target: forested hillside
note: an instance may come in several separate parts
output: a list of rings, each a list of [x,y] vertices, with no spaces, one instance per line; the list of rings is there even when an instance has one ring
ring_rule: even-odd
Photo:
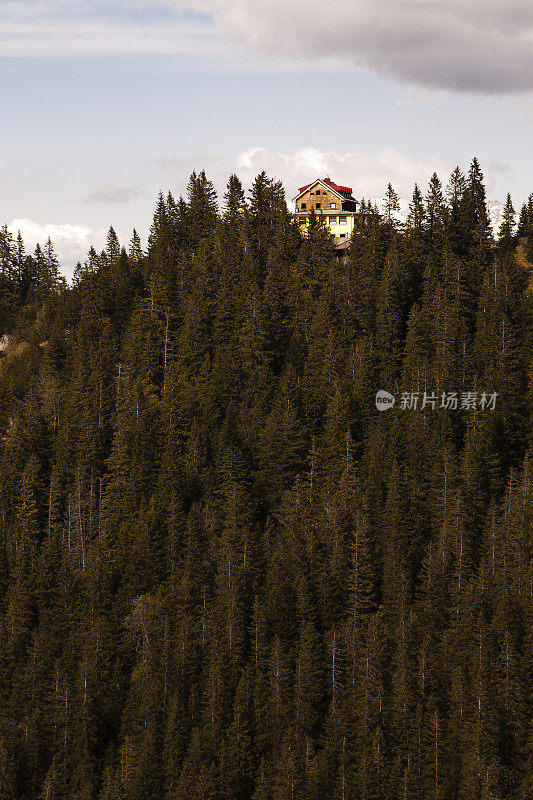
[[[406,224],[395,222],[396,197],[391,187],[383,209],[364,203],[364,224],[343,264],[320,220],[313,217],[306,238],[288,215],[282,185],[259,174],[247,199],[235,175],[219,205],[205,173],[192,174],[186,200],[160,196],[145,253],[137,234],[124,249],[111,228],[105,249],[77,267],[72,288],[62,282],[51,244],[29,257],[4,227],[0,235],[0,792],[2,800],[483,800],[525,800],[533,795],[532,678],[531,464],[528,459],[530,270],[533,259],[533,196],[517,217],[509,197],[499,238],[490,234],[480,165],[474,160],[467,176],[455,169],[446,188],[433,176],[426,195],[416,186]],[[374,403],[379,388],[395,395],[395,407],[380,413]],[[441,408],[442,393],[460,400]]]

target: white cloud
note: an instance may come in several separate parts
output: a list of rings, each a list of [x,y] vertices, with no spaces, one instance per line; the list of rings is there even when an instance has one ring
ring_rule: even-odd
[[[105,239],[105,230],[95,231],[91,228],[83,225],[47,223],[43,224],[31,219],[22,218],[13,219],[8,225],[8,229],[16,236],[20,232],[24,241],[27,253],[31,254],[38,243],[42,246],[50,237],[59,259],[63,274],[69,279],[72,275],[73,269],[78,261],[84,261],[92,244],[99,250],[103,246]]]
[[[142,193],[139,190],[131,188],[121,188],[108,183],[105,183],[84,197],[84,202],[89,203],[119,203],[123,204],[128,202]]]
[[[70,20],[66,19],[37,20],[0,22],[0,57],[88,57],[162,55],[203,55],[227,57],[226,49],[220,40],[215,39],[206,26],[179,21],[164,23],[137,24],[105,20],[91,19]]]
[[[312,147],[306,147],[287,154],[273,152],[261,147],[253,147],[239,154],[236,160],[234,169],[245,186],[250,186],[258,173],[265,169],[268,176],[282,181],[290,210],[295,209],[291,199],[298,193],[299,188],[317,177],[329,177],[336,183],[352,187],[355,198],[359,200],[363,198],[381,205],[389,181],[399,195],[401,210],[398,218],[406,220],[415,182],[425,196],[430,177],[436,172],[445,190],[451,173],[457,164],[457,159],[447,155],[416,161],[389,147],[383,147],[376,154],[358,153],[339,154],[332,151],[321,151]],[[495,173],[507,173],[512,168],[493,159],[489,159],[487,163],[482,165],[485,186],[490,196],[494,186]],[[493,231],[497,234],[502,221],[503,203],[494,199],[489,199],[487,205]],[[460,168],[467,172],[469,165],[459,163]]]
[[[299,187],[318,177],[329,177],[339,184],[351,186],[357,199],[368,198],[381,202],[389,180],[406,205],[412,195],[414,183],[418,183],[424,193],[432,173],[436,171],[445,185],[455,164],[454,160],[447,156],[431,158],[423,161],[414,161],[390,147],[383,147],[375,154],[350,152],[343,155],[330,151],[321,151],[312,147],[306,147],[289,154],[276,153],[261,147],[254,147],[240,153],[236,161],[235,170],[243,182],[249,185],[257,174],[263,170],[270,176],[282,181],[289,199],[296,195]]]
[[[219,32],[270,58],[290,58],[313,62],[334,57],[356,67],[364,68],[401,81],[431,88],[443,88],[461,92],[514,93],[533,89],[533,5],[525,0],[370,0],[335,0],[334,4],[318,0],[167,0],[168,5],[178,8],[186,7],[213,15]]]
[[[162,2],[146,9],[141,4],[133,4],[128,0],[93,2],[89,0],[38,0],[34,2],[4,2],[0,1],[0,57],[90,57],[164,55],[203,55],[227,60],[231,51],[230,46],[215,34],[211,20],[196,15],[177,13],[175,8],[170,14],[157,14],[164,10]]]

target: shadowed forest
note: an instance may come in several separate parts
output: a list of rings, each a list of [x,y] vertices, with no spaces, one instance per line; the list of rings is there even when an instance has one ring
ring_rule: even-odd
[[[521,800],[533,797],[531,496],[529,285],[533,260],[533,195],[517,214],[508,196],[500,231],[490,231],[482,173],[475,158],[466,176],[457,168],[444,188],[435,174],[425,192],[416,187],[405,223],[396,219],[397,197],[389,185],[384,206],[362,203],[363,220],[345,260],[338,258],[322,219],[312,216],[306,237],[287,211],[283,187],[261,172],[247,196],[233,175],[220,202],[204,172],[191,174],[186,199],[160,195],[145,251],[136,232],[124,248],[111,228],[104,252],[91,251],[67,287],[51,243],[27,255],[21,238],[0,231],[0,797],[5,800]],[[498,393],[494,408],[440,408],[441,393]],[[379,388],[395,394],[396,406],[381,414],[373,401]],[[400,407],[404,392],[420,394],[417,410]],[[435,407],[423,403],[424,392],[438,397]]]

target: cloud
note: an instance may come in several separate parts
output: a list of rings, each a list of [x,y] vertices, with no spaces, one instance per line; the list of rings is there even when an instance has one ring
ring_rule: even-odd
[[[227,57],[222,43],[214,38],[204,27],[186,23],[137,24],[91,20],[65,20],[35,21],[25,22],[0,22],[0,57],[78,57],[196,55]]]
[[[525,0],[370,0],[337,0],[333,4],[320,0],[173,0],[167,0],[168,5],[178,8],[188,7],[212,15],[221,34],[230,37],[269,58],[293,58],[307,63],[323,59],[333,59],[401,81],[429,88],[492,94],[530,91],[533,87],[533,5]]]
[[[84,202],[89,203],[127,203],[132,199],[142,194],[139,190],[128,188],[120,188],[108,183],[104,183],[95,190],[84,197]]]
[[[489,200],[487,204],[489,217],[493,232],[497,235],[503,221],[504,211],[504,205],[502,202],[495,200]]]
[[[214,32],[212,21],[202,16],[166,8],[164,4],[133,4],[128,0],[93,2],[86,0],[38,0],[38,2],[16,2],[0,3],[0,57],[18,58],[23,57],[86,57],[196,55],[213,57],[222,60],[230,58],[232,48]]]
[[[495,173],[505,175],[510,175],[515,171],[511,165],[503,163],[501,161],[492,158],[487,162],[487,166],[491,173]]]
[[[220,153],[210,148],[206,148],[195,152],[186,156],[169,157],[158,159],[157,163],[159,167],[165,170],[186,170],[191,171],[191,164],[201,165],[197,168],[202,169],[204,164],[207,162],[211,163],[219,161],[222,157]]]
[[[258,173],[265,169],[268,176],[282,181],[286,193],[289,209],[293,210],[292,198],[298,193],[299,187],[318,177],[330,177],[334,182],[352,187],[354,196],[359,200],[365,199],[382,205],[387,185],[390,181],[400,198],[399,219],[406,219],[415,183],[419,185],[424,195],[430,178],[436,172],[445,189],[451,173],[458,161],[450,156],[435,157],[419,161],[412,160],[390,147],[383,147],[376,154],[358,153],[339,154],[332,151],[322,151],[308,146],[288,154],[276,153],[261,147],[253,147],[239,154],[236,160],[234,169],[245,186],[250,186]],[[506,173],[511,169],[492,158],[483,166],[485,187],[489,193],[493,190],[495,173]],[[504,203],[491,198],[487,203],[492,230],[497,233],[502,221]],[[464,170],[469,169],[467,164],[458,164]]]
[[[405,206],[410,199],[416,181],[423,191],[434,171],[445,184],[456,163],[453,158],[447,156],[431,158],[423,161],[415,161],[389,147],[383,147],[376,154],[358,153],[353,152],[342,155],[331,151],[321,151],[312,147],[306,147],[289,154],[276,153],[261,147],[254,147],[240,153],[236,160],[235,169],[244,184],[250,184],[258,173],[265,170],[270,177],[274,177],[282,181],[289,199],[296,195],[299,187],[315,177],[329,177],[340,184],[352,186],[355,198],[368,198],[381,202],[389,180],[404,202]]]
[[[533,4],[524,0],[336,0],[331,4],[320,0],[161,0],[149,3],[124,0],[41,0],[37,2],[9,2],[0,4],[0,57],[59,56],[200,55],[213,65],[225,63],[248,69],[257,68],[260,56],[264,66],[288,68],[296,64],[305,69],[340,67],[364,69],[413,86],[470,93],[517,94],[533,90]],[[243,59],[244,47],[254,58]]]
[[[31,219],[21,218],[12,220],[8,225],[8,229],[16,236],[20,230],[28,254],[32,253],[38,243],[42,245],[50,238],[51,239],[61,264],[63,274],[69,279],[72,275],[73,268],[78,261],[84,261],[91,246],[102,247],[105,240],[105,231],[95,231],[91,228],[83,225],[47,223],[43,224]]]

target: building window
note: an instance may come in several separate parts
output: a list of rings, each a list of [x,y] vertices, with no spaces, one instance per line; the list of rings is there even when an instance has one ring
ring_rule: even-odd
[[[330,208],[332,209],[336,209],[336,203],[332,202],[334,203],[330,203]]]
[[[316,203],[316,207],[317,209],[321,208],[321,203],[319,202]]]
[[[337,217],[335,216],[330,216],[329,219],[329,223],[330,225],[334,225],[337,224]]]
[[[311,190],[309,194],[311,195],[314,195],[314,192],[312,191]]]
[[[297,204],[295,209],[296,213],[298,213],[299,209],[298,205]]]
[[[339,219],[339,224],[342,225],[346,225],[347,223],[347,217],[345,216],[340,216]]]
[[[345,233],[341,233],[340,235],[339,233],[339,238],[345,238],[346,236],[346,234]]]
[[[318,188],[316,191],[316,195],[320,195],[321,193],[321,192]]]
[[[306,203],[301,203],[301,208],[302,210],[306,209]]]

